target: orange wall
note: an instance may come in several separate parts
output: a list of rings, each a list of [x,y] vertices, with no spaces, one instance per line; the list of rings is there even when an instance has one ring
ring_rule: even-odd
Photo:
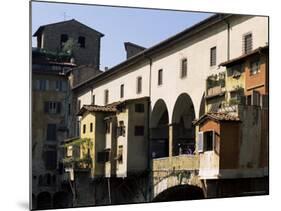
[[[246,74],[245,83],[245,93],[246,95],[250,95],[252,92],[252,90],[255,90],[260,92],[260,94],[268,94],[268,82],[267,59],[265,55],[261,55],[260,58],[260,72],[254,75],[251,75],[250,72],[250,63],[254,57],[251,57],[246,61],[245,66],[245,76]],[[256,86],[260,86],[256,88],[254,88]]]

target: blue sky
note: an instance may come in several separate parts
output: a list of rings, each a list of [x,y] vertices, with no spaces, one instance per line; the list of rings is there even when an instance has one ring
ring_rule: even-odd
[[[125,60],[126,56],[124,46],[124,42],[132,42],[145,47],[150,47],[179,32],[212,15],[211,13],[203,13],[161,10],[142,9],[100,6],[71,4],[52,3],[32,2],[32,34],[36,31],[40,25],[43,25],[71,19],[75,19],[104,34],[105,35],[101,40],[101,71],[106,66],[110,68]],[[36,39],[32,38],[32,46],[36,47]]]

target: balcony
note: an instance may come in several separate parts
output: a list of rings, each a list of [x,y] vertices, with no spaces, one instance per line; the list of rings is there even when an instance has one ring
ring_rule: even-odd
[[[226,90],[225,89],[225,73],[223,72],[215,75],[212,75],[207,78],[206,91],[206,99],[208,99],[217,96],[222,96],[224,95]]]
[[[91,149],[92,144],[91,139],[83,138],[73,138],[75,139],[70,139],[65,142],[61,147],[63,148],[64,153],[64,157],[62,160],[62,162],[65,168],[72,168],[76,170],[88,170],[92,168],[92,162]]]

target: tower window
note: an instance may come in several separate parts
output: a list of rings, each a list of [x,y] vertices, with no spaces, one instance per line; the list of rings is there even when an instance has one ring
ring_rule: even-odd
[[[78,38],[78,43],[80,47],[81,48],[85,48],[85,37],[81,36],[80,36]]]

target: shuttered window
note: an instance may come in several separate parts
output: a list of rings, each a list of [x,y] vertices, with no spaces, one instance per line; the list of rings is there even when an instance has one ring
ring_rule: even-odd
[[[243,53],[246,54],[250,53],[252,50],[252,33],[249,33],[243,36]]]
[[[212,47],[210,50],[210,66],[215,66],[216,64],[216,47]]]
[[[204,148],[203,143],[203,132],[198,132],[198,152],[203,152],[203,146]]]

